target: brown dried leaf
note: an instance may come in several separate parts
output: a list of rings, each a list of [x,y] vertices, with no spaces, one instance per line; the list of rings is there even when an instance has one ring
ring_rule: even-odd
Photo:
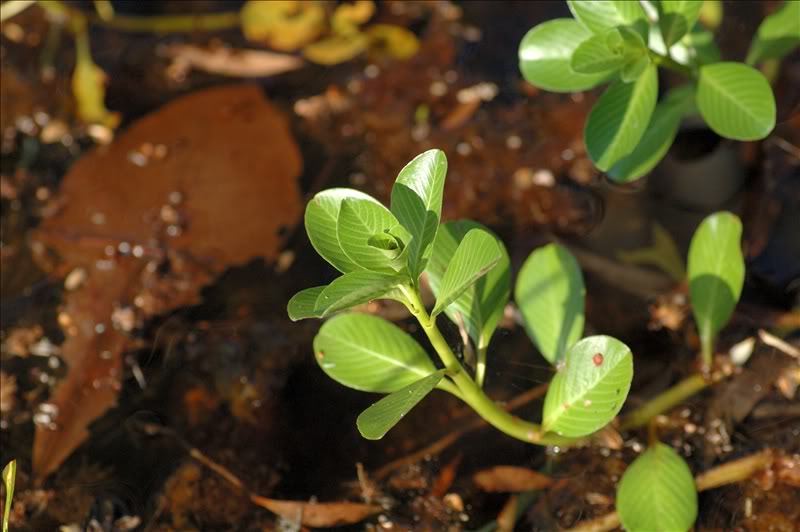
[[[97,148],[79,160],[65,177],[60,192],[63,208],[44,221],[34,236],[40,249],[43,244],[55,250],[62,260],[56,271],[63,275],[79,267],[88,271],[84,284],[66,295],[63,327],[68,336],[61,350],[70,370],[50,398],[56,417],[50,427],[37,426],[33,457],[34,474],[40,478],[52,472],[88,435],[87,426],[116,403],[127,337],[112,326],[113,311],[134,305],[145,318],[198,300],[199,289],[228,267],[261,256],[274,260],[282,247],[285,229],[296,223],[301,213],[300,194],[296,179],[302,169],[300,155],[283,114],[266,101],[258,87],[253,85],[231,85],[204,90],[182,97],[135,123],[109,146]],[[169,265],[164,274],[158,264]],[[104,324],[99,333],[95,324]]]
[[[536,471],[527,468],[512,466],[497,466],[477,472],[473,477],[473,481],[481,490],[489,492],[508,492],[515,493],[542,489],[548,487],[552,482],[551,478]]]
[[[254,495],[250,497],[254,503],[290,521],[298,522],[304,526],[326,528],[340,526],[357,523],[383,510],[380,506],[361,503],[347,502],[339,502],[317,503],[299,501],[279,500]]]

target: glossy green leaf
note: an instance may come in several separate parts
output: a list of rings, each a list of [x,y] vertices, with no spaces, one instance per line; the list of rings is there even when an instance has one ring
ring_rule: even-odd
[[[584,305],[585,289],[581,270],[573,255],[564,247],[557,244],[548,244],[530,254],[520,270],[515,287],[515,300],[523,318],[526,331],[531,339],[545,358],[554,365],[562,359],[567,349],[580,339],[584,325]]]
[[[362,269],[350,260],[340,246],[337,233],[337,223],[342,201],[346,199],[354,199],[368,201],[381,205],[375,199],[368,195],[352,189],[340,188],[336,188],[323,191],[315,195],[306,207],[305,216],[305,227],[311,243],[320,256],[342,273],[346,273],[357,270]]]
[[[287,306],[287,311],[289,316],[292,321],[296,321],[308,318],[318,318],[322,316],[322,312],[316,309],[316,305],[318,297],[327,286],[317,286],[300,291],[291,298]]]
[[[800,2],[796,0],[784,1],[782,6],[773,13],[764,19],[758,29],[755,37],[752,42],[747,55],[747,63],[753,65],[765,59],[780,59],[800,45]]]
[[[614,27],[631,24],[639,20],[646,20],[646,15],[639,2],[622,0],[566,0],[569,8],[576,20],[588,29],[595,33],[602,33]]]
[[[743,285],[745,269],[741,248],[742,225],[737,216],[728,212],[719,212],[711,215],[705,219],[694,233],[690,246],[688,258],[688,273],[691,304],[700,337],[704,345],[704,350],[709,352],[720,329],[728,322],[739,299]]]
[[[364,438],[372,440],[379,440],[393,427],[414,407],[437,386],[444,376],[445,370],[439,370],[383,398],[366,409],[357,419],[357,427]]]
[[[591,32],[572,19],[555,19],[538,25],[527,33],[520,44],[519,53],[520,69],[525,79],[532,84],[542,89],[554,92],[576,92],[591,89],[604,81],[607,77],[607,73],[591,74],[582,74],[574,71],[570,65],[573,54],[580,44],[592,36]]]
[[[3,516],[2,521],[2,532],[8,532],[9,528],[9,520],[15,486],[17,465],[16,460],[11,460],[4,468],[2,472],[2,477],[6,492]]]
[[[567,350],[563,364],[550,383],[544,403],[542,429],[569,437],[581,437],[595,432],[613,420],[622,407],[629,391],[633,375],[633,359],[630,349],[617,339],[607,336],[592,336],[583,339]]]
[[[402,169],[393,187],[391,195],[391,211],[412,237],[408,250],[408,269],[415,282],[419,275],[424,270],[431,253],[433,243],[440,222],[443,192],[447,169],[447,158],[441,150],[433,149],[425,152],[415,158]]]
[[[703,4],[702,0],[662,0],[658,3],[659,9],[659,25],[663,40],[667,47],[670,47],[677,42],[693,28],[699,16]]]
[[[451,304],[478,280],[494,267],[503,257],[495,236],[481,229],[472,229],[464,237],[459,244],[443,276],[433,311],[430,316],[436,316]]]
[[[605,34],[599,34],[591,37],[581,43],[576,49],[571,58],[570,67],[576,72],[587,74],[610,74],[621,68],[626,61],[626,57],[621,50],[610,50],[607,44],[607,38]]]
[[[445,308],[446,315],[456,324],[463,324],[469,336],[478,348],[483,348],[489,343],[509,297],[510,287],[510,260],[503,243],[495,236],[496,242],[501,254],[500,262]],[[490,232],[479,223],[467,220],[443,223],[438,231],[431,259],[426,270],[432,291],[437,298],[441,292],[442,281],[448,266],[452,261],[459,244],[470,230],[479,229]]]
[[[435,367],[423,348],[410,336],[396,326],[379,317],[357,313],[344,313],[336,316],[324,323],[314,340],[315,358],[320,366],[331,378],[344,385],[358,390],[385,393],[394,392],[436,371]]]
[[[633,462],[624,473],[618,487],[616,505],[620,520],[626,531],[635,532],[673,532],[690,530],[695,521],[698,511],[698,499],[694,478],[686,462],[670,447],[662,443],[657,442]]]
[[[318,297],[314,310],[321,317],[326,317],[332,313],[365,303],[382,296],[394,288],[402,281],[403,277],[396,274],[389,274],[367,271],[357,271],[345,274],[336,279],[329,285],[322,290]]]
[[[634,83],[614,82],[603,94],[593,108],[587,121],[584,134],[587,151],[597,167],[604,171],[608,170],[616,163],[635,149],[647,127],[656,104],[658,85],[656,67],[651,64]]]
[[[700,69],[697,92],[697,103],[700,113],[711,129],[721,136],[738,140],[758,140],[766,137],[774,128],[776,119],[776,106],[771,87],[765,77],[757,70],[744,64],[733,62],[724,62],[705,66]]]
[[[388,209],[379,203],[367,200],[351,198],[342,200],[336,227],[338,240],[341,248],[351,262],[363,269],[380,272],[396,271],[400,269],[386,255],[383,250],[370,244],[375,235],[383,234],[398,225],[398,221]]]
[[[649,173],[667,153],[677,134],[682,120],[694,107],[694,87],[687,85],[670,92],[662,101],[658,103],[646,130],[639,143],[631,153],[619,161],[607,173],[614,182],[625,183],[633,181]]]

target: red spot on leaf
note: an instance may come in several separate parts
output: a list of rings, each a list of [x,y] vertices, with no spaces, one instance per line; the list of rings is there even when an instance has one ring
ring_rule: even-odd
[[[600,366],[603,362],[604,358],[602,354],[600,353],[596,353],[595,355],[594,353],[592,360],[595,366]]]

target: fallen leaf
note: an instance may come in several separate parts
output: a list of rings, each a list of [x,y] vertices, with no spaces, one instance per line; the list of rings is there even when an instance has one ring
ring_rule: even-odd
[[[275,1],[250,0],[246,2],[241,11],[241,22],[242,32],[250,42],[263,43],[277,50],[290,52],[298,50],[315,39],[323,33],[326,25],[324,8],[318,2],[303,2],[291,0]]]
[[[252,494],[251,498],[252,502],[290,521],[298,522],[304,526],[326,528],[340,526],[357,523],[383,510],[380,506],[361,503],[347,502],[334,502],[322,503],[271,499]]]
[[[512,466],[496,466],[477,472],[473,477],[473,481],[481,490],[489,492],[505,492],[516,493],[528,491],[539,490],[548,487],[552,482],[551,478],[536,471],[527,468]]]
[[[288,230],[301,216],[300,193],[296,179],[302,170],[300,154],[284,116],[266,100],[257,85],[230,85],[200,91],[179,98],[135,123],[109,145],[95,149],[76,162],[63,180],[59,195],[63,207],[40,225],[33,235],[40,262],[48,263],[42,249],[53,249],[61,260],[52,273],[63,276],[80,267],[88,273],[82,287],[65,295],[65,341],[61,351],[70,368],[51,396],[54,423],[37,426],[32,467],[38,479],[50,474],[88,435],[88,425],[116,403],[127,335],[113,327],[111,317],[115,310],[131,307],[142,319],[199,301],[199,289],[231,265],[243,264],[257,257],[277,258]]]

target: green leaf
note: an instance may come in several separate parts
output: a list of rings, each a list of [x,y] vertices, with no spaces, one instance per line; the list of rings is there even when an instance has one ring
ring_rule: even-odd
[[[391,211],[412,237],[408,252],[408,269],[415,283],[420,273],[424,270],[431,253],[432,246],[440,222],[444,184],[447,170],[447,158],[441,150],[433,149],[425,152],[415,158],[402,169],[393,187],[391,195]]]
[[[563,365],[550,383],[544,404],[542,429],[569,437],[581,437],[595,432],[613,420],[622,407],[629,391],[633,375],[633,359],[630,349],[617,339],[607,336],[592,336],[583,339],[567,350]]]
[[[709,216],[703,221],[695,232],[690,245],[688,259],[688,273],[691,305],[705,351],[710,352],[717,334],[729,320],[741,294],[745,270],[741,247],[742,226],[737,216],[728,212],[718,212]]]
[[[622,68],[620,71],[620,80],[625,83],[630,83],[637,80],[646,70],[651,64],[650,58],[647,54],[643,54],[637,58],[629,60]]]
[[[614,27],[631,24],[639,20],[646,20],[646,15],[639,2],[620,0],[566,0],[569,8],[576,20],[588,29],[595,33],[602,33]]]
[[[317,286],[300,291],[291,298],[287,306],[287,311],[289,316],[292,321],[296,321],[308,318],[318,318],[323,315],[316,310],[316,303],[319,296],[327,286]]]
[[[357,271],[345,274],[336,279],[319,294],[314,310],[321,317],[326,317],[332,313],[365,303],[382,296],[391,290],[402,281],[403,276],[366,271]]]
[[[649,173],[666,154],[671,146],[679,129],[682,120],[694,107],[694,86],[686,85],[673,90],[657,105],[649,124],[639,143],[631,153],[616,163],[608,172],[612,180],[619,183],[627,183],[635,180]]]
[[[370,271],[383,272],[396,271],[400,268],[387,257],[383,250],[369,243],[378,234],[385,234],[393,228],[398,225],[398,221],[388,209],[379,203],[361,199],[347,198],[342,200],[336,227],[339,244],[350,261],[359,267]]]
[[[11,460],[4,468],[2,472],[2,477],[6,492],[2,524],[2,532],[8,532],[9,519],[12,506],[13,495],[15,487],[17,464],[16,460]]]
[[[669,47],[676,43],[693,28],[699,16],[703,3],[701,0],[662,0],[659,4],[659,26],[665,45]]]
[[[314,340],[315,357],[319,365],[331,378],[348,387],[363,391],[391,393],[437,371],[423,348],[410,336],[394,325],[376,316],[356,313],[344,313],[336,316],[324,323]]]
[[[748,52],[746,62],[753,65],[765,59],[780,59],[800,45],[800,2],[793,0],[788,0],[776,11],[764,19],[758,29]]]
[[[503,257],[495,236],[481,229],[472,229],[464,237],[458,246],[443,276],[436,303],[430,316],[436,316],[457,299],[466,290],[495,266]]]
[[[694,479],[686,462],[671,448],[663,443],[657,442],[631,464],[624,473],[618,487],[616,505],[623,527],[630,532],[662,532],[685,531],[691,529],[696,519],[698,511],[698,498]]]
[[[368,201],[380,205],[375,199],[368,195],[352,189],[340,188],[335,188],[323,191],[315,195],[306,207],[305,216],[305,227],[311,243],[320,256],[342,273],[346,273],[357,270],[362,269],[349,259],[340,246],[337,234],[337,223],[343,199],[354,199]]]
[[[587,121],[584,133],[587,151],[597,167],[604,171],[609,170],[614,164],[633,151],[645,132],[656,104],[658,85],[656,66],[650,65],[634,83],[614,82],[603,94],[593,108]]]
[[[357,419],[357,427],[364,438],[372,440],[379,440],[428,394],[434,389],[444,376],[445,370],[439,370],[385,397],[365,410]]]
[[[523,318],[526,331],[531,339],[545,358],[554,365],[562,359],[567,349],[580,339],[584,325],[584,304],[585,290],[580,267],[572,254],[565,248],[556,244],[548,244],[530,254],[519,273],[515,288],[515,300]]]
[[[599,34],[591,37],[580,44],[576,49],[572,56],[570,63],[570,67],[576,72],[587,74],[610,74],[617,71],[626,61],[625,55],[619,50],[611,50],[607,44],[607,38],[605,34]]]
[[[744,64],[733,62],[723,62],[701,67],[699,76],[697,92],[697,104],[701,114],[712,130],[721,136],[737,140],[756,140],[764,138],[771,132],[775,125],[776,115],[776,106],[771,87],[765,77],[757,70]]]
[[[509,297],[510,287],[510,259],[503,244],[495,235],[495,240],[501,254],[498,264],[466,290],[445,309],[446,315],[456,324],[463,324],[469,336],[480,350],[487,346],[496,328]],[[432,291],[437,298],[441,292],[442,281],[448,266],[452,261],[459,244],[470,230],[480,229],[492,234],[479,223],[468,220],[443,223],[438,231],[432,256],[426,271]]]
[[[520,69],[525,79],[532,84],[545,90],[556,92],[577,92],[591,89],[604,81],[607,77],[607,73],[591,74],[582,74],[574,71],[570,65],[572,55],[581,43],[592,36],[591,32],[572,19],[555,19],[536,26],[527,33],[520,44],[519,53]]]

